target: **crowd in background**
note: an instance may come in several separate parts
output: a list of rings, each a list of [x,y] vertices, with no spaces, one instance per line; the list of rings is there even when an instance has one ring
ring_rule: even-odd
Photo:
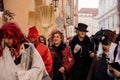
[[[34,26],[30,27],[28,31],[28,35],[24,36],[18,24],[14,22],[5,22],[0,29],[0,80],[120,80],[120,34],[116,34],[113,32],[107,32],[111,30],[102,31],[101,29],[101,33],[94,35],[90,37],[87,36],[87,31],[88,33],[87,27],[90,27],[89,26],[83,23],[78,23],[78,27],[75,27],[76,33],[76,35],[72,37],[72,39],[66,41],[65,43],[63,33],[58,29],[53,30],[48,40],[46,39],[44,35],[40,35],[36,27]]]

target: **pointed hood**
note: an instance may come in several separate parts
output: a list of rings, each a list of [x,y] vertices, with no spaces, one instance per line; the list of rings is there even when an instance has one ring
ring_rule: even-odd
[[[28,36],[29,40],[31,38],[35,38],[37,40],[39,37],[39,33],[36,27],[34,26],[33,26],[29,28]]]

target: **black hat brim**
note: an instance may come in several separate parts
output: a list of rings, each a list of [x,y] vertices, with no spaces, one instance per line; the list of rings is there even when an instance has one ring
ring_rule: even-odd
[[[89,31],[81,29],[76,27],[75,29],[83,32],[89,32]]]

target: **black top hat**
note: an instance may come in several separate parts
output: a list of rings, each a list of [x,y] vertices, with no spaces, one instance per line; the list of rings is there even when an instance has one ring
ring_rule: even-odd
[[[108,45],[112,42],[111,41],[108,36],[103,35],[101,38],[101,41],[103,45]]]
[[[74,29],[80,30],[78,31],[88,32],[87,29],[88,25],[87,25],[83,23],[78,23],[78,26]]]

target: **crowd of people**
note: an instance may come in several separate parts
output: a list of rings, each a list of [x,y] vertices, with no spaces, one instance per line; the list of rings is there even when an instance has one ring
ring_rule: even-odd
[[[39,34],[39,32],[35,26],[30,27],[28,31],[28,35],[26,37],[21,30],[19,25],[17,23],[13,22],[5,22],[0,28],[0,80],[120,80],[120,35],[119,33],[115,39],[116,40],[111,40],[110,37],[103,32],[99,37],[100,38],[94,38],[94,36],[92,36],[92,38],[88,37],[87,34],[88,31],[87,28],[89,26],[83,23],[78,23],[77,27],[75,27],[76,33],[76,34],[69,42],[65,43],[63,33],[58,29],[53,30],[49,39],[47,43],[47,41],[45,36]]]

